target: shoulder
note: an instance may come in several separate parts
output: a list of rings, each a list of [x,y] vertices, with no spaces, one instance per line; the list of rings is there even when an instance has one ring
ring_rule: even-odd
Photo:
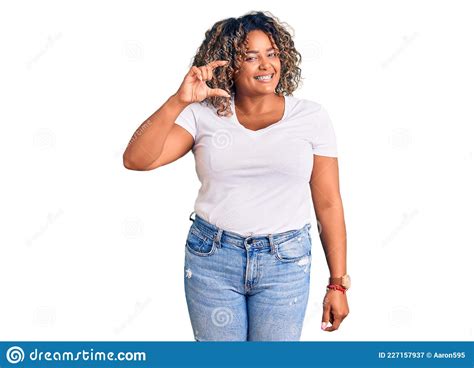
[[[198,114],[201,110],[202,112],[203,107],[204,107],[202,102],[194,102],[187,105],[184,110],[186,110],[195,114]]]
[[[197,120],[201,117],[206,116],[204,117],[208,118],[215,115],[217,118],[217,114],[216,109],[211,103],[206,100],[204,100],[200,102],[194,102],[188,105],[186,108],[189,112],[192,112],[196,119]]]
[[[303,98],[292,97],[291,98],[291,115],[295,118],[302,122],[305,126],[310,128],[314,132],[321,134],[323,132],[327,132],[331,133],[333,129],[333,125],[331,117],[326,109],[319,101]]]
[[[183,121],[186,123],[195,125],[198,124],[201,119],[209,108],[205,106],[203,102],[194,102],[187,105],[180,113],[177,118],[177,123]]]
[[[297,112],[307,112],[305,113],[311,112],[316,113],[324,110],[323,106],[318,102],[310,99],[296,97],[294,96],[287,96],[291,105],[292,109],[296,111]]]
[[[330,120],[329,116],[324,106],[319,102],[314,100],[289,96],[289,108],[292,118],[300,119],[306,122],[316,123],[318,125],[326,123]]]

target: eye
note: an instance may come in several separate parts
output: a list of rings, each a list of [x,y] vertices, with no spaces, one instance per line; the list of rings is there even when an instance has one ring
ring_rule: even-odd
[[[278,57],[279,55],[279,53],[277,52],[272,52],[268,54],[268,56],[273,58],[274,57]],[[257,57],[249,57],[245,58],[245,61],[252,61],[257,59]]]

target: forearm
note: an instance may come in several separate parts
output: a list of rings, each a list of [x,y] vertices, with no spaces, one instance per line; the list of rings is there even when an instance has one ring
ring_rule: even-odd
[[[145,168],[160,156],[166,139],[173,126],[177,117],[187,105],[179,101],[175,95],[171,95],[165,103],[144,122],[140,125],[134,133],[123,155],[123,162],[126,167],[135,168]]]
[[[320,224],[320,238],[322,243],[331,277],[340,277],[347,272],[346,258],[347,250],[347,244],[345,222],[342,201],[339,201],[338,203],[322,209],[315,208],[317,218]]]

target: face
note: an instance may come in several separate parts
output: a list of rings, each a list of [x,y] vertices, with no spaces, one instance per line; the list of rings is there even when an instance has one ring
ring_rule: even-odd
[[[276,45],[272,45],[270,38],[263,31],[255,30],[248,33],[248,38],[247,53],[242,61],[239,69],[234,76],[234,82],[238,94],[251,95],[258,95],[274,93],[279,81],[281,65]],[[262,80],[261,76],[270,76]]]

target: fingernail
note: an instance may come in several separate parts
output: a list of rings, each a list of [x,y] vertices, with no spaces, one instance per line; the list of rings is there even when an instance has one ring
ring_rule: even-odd
[[[321,329],[324,330],[325,330],[327,326],[327,322],[322,322],[321,325]]]

